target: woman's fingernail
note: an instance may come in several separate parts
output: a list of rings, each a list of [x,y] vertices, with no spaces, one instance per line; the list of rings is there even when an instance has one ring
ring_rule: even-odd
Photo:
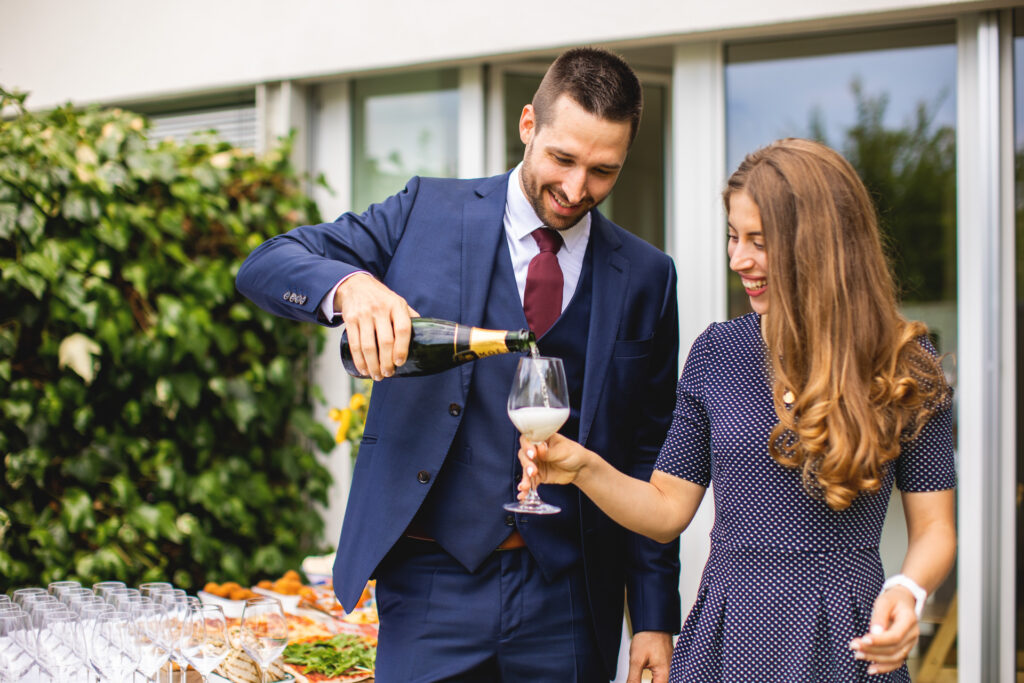
[[[527,471],[527,473],[529,476],[533,476],[535,473],[535,468],[531,467],[529,467]]]
[[[867,672],[869,675],[873,675],[878,673],[878,669],[877,667],[872,665],[868,668]]]
[[[884,628],[879,624],[875,624],[871,626],[870,631],[873,634],[879,634],[883,632]]]
[[[532,460],[535,456],[535,451],[531,449],[526,452],[527,457]]]

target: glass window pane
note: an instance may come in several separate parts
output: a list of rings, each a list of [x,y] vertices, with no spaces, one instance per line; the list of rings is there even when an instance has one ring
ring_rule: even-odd
[[[644,83],[644,111],[637,134],[614,190],[598,207],[603,215],[662,250],[665,243],[665,184],[664,179],[665,157],[665,87]],[[506,166],[511,169],[523,159],[523,145],[519,136],[518,126],[523,106],[530,102],[541,81],[541,74],[506,73],[504,83],[504,103]]]
[[[454,177],[457,173],[458,139],[458,75],[456,70],[442,70],[356,80],[354,85],[353,140],[354,167],[353,190],[353,205],[360,210],[401,190],[412,176]]]
[[[732,172],[746,154],[783,136],[807,137],[820,140],[844,154],[856,168],[874,198],[905,315],[926,322],[941,353],[957,352],[955,157],[957,54],[951,25],[867,35],[851,35],[729,46],[725,71],[728,172]],[[955,606],[956,569],[929,601],[921,626],[922,637],[908,662],[914,681],[956,680],[955,637]],[[894,492],[882,537],[881,555],[887,576],[898,573],[906,548],[906,533],[899,494]],[[749,304],[738,277],[729,272],[729,317],[749,312]],[[934,666],[924,667],[925,656],[935,660]]]

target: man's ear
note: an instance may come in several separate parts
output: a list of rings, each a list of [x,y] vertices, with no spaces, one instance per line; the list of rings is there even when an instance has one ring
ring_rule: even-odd
[[[520,138],[524,145],[528,145],[532,139],[536,131],[536,118],[534,109],[532,104],[526,104],[523,108],[519,124]]]

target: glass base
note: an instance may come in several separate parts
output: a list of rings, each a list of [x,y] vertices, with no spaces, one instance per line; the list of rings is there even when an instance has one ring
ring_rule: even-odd
[[[561,508],[541,501],[535,502],[517,502],[504,503],[503,508],[508,511],[519,513],[536,514],[553,514],[561,512]]]

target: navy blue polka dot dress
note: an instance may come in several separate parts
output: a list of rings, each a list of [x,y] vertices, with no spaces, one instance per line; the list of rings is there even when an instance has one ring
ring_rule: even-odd
[[[873,604],[885,579],[878,548],[893,482],[903,491],[947,490],[956,484],[949,409],[936,413],[913,442],[906,444],[877,494],[860,495],[847,510],[835,511],[805,491],[799,470],[781,467],[767,452],[768,436],[776,423],[758,314],[751,314],[723,323],[711,325],[693,344],[680,381],[672,425],[655,468],[706,487],[713,481],[715,513],[711,549],[694,604],[676,644],[669,681],[693,683],[910,681],[906,667],[886,675],[867,676],[867,663],[856,660],[848,642],[867,633]]]

